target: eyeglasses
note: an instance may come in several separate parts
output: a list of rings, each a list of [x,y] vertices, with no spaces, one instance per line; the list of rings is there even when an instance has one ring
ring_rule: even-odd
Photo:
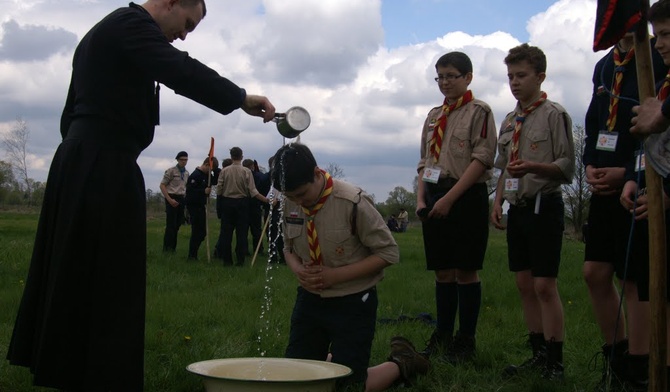
[[[462,74],[448,74],[444,75],[438,75],[438,77],[435,77],[434,80],[439,83],[445,80],[450,81],[452,81],[459,78],[465,76]]]

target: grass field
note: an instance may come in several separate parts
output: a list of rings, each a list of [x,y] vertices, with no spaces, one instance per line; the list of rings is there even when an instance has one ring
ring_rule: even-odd
[[[295,294],[296,281],[286,266],[268,266],[264,257],[259,257],[254,267],[236,268],[206,262],[204,243],[201,249],[201,262],[186,262],[187,246],[191,228],[181,228],[176,255],[162,254],[163,219],[161,215],[148,219],[148,270],[145,360],[145,391],[199,392],[204,390],[200,379],[184,370],[189,363],[216,358],[258,356],[281,357],[287,340],[290,314]],[[593,318],[586,288],[581,275],[584,244],[565,238],[559,285],[565,309],[566,327],[565,353],[566,379],[564,385],[554,385],[538,379],[505,380],[499,375],[506,364],[522,362],[529,354],[518,296],[511,273],[507,270],[505,238],[503,233],[492,229],[484,269],[481,273],[483,285],[483,300],[477,339],[477,357],[473,363],[457,367],[435,361],[429,374],[418,381],[411,391],[591,391],[601,375],[590,367],[590,360],[600,348],[602,340]],[[27,369],[11,366],[4,360],[28,267],[37,220],[37,213],[0,212],[0,347],[0,392],[49,391],[31,386],[31,375]],[[401,263],[386,270],[386,277],[379,286],[379,318],[397,319],[401,314],[413,317],[422,312],[434,313],[434,275],[425,269],[420,226],[411,226],[407,233],[393,233],[400,245]],[[415,320],[398,323],[379,324],[374,342],[371,365],[384,361],[388,353],[388,340],[395,335],[406,336],[422,349],[433,328]],[[211,232],[218,234],[218,226],[213,218],[210,223]]]

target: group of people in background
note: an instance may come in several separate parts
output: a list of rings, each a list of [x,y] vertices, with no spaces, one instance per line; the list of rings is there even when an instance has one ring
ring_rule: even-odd
[[[224,265],[244,265],[246,257],[254,254],[257,246],[260,254],[264,254],[263,241],[264,220],[269,218],[271,190],[270,172],[262,173],[256,160],[244,159],[242,149],[234,146],[230,151],[230,158],[223,159],[220,169],[217,157],[208,157],[189,175],[185,168],[189,155],[183,150],[176,155],[177,165],[166,170],[160,184],[160,188],[165,200],[166,222],[163,250],[167,252],[175,252],[179,227],[185,222],[185,216],[189,217],[191,232],[188,253],[188,260],[198,260],[199,249],[207,234],[206,225],[206,209],[214,187],[216,196],[216,214],[221,223],[213,253],[214,258],[222,260]],[[274,252],[276,259],[280,262],[284,257]],[[237,242],[233,250],[232,244],[234,234]],[[250,232],[252,240],[251,247],[247,238]]]
[[[389,229],[393,232],[400,232],[398,233],[406,232],[409,222],[409,215],[407,211],[404,207],[400,207],[398,214],[391,214],[387,220],[387,225]]]

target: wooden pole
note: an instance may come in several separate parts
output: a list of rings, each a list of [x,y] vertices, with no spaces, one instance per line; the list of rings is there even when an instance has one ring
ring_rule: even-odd
[[[661,176],[650,165],[646,165],[645,171],[648,207],[649,255],[649,282],[650,312],[651,316],[649,366],[649,392],[667,392],[666,365],[667,342],[666,325],[667,321],[666,278],[666,252],[664,196]],[[638,25],[635,36],[635,53],[640,103],[655,95],[655,90],[650,43],[646,16],[649,8],[649,0],[641,0],[641,8],[642,18]]]
[[[210,195],[207,196],[205,207],[205,211],[206,233],[206,238],[205,236],[206,245],[207,257],[208,263],[211,263],[210,245],[209,236],[209,223],[208,207],[210,199]],[[211,179],[212,175],[211,160],[210,156],[210,171],[208,175],[208,187],[211,191]]]
[[[261,245],[263,243],[263,239],[265,235],[268,226],[269,220],[270,222],[269,216],[265,221],[261,234],[260,238],[255,249],[255,251],[253,257],[251,261],[251,267],[253,267]],[[269,256],[269,251],[268,254]]]

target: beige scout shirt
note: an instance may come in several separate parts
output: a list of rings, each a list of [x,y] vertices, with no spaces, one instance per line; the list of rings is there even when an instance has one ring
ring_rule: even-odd
[[[572,132],[572,121],[570,117],[562,106],[552,101],[547,100],[528,115],[524,122],[519,140],[519,159],[542,163],[552,163],[558,166],[565,178],[561,180],[553,180],[533,174],[528,174],[519,179],[518,191],[505,191],[504,198],[515,206],[521,199],[534,198],[539,191],[543,194],[557,193],[561,192],[561,184],[571,182],[575,171],[575,159],[574,142]],[[512,178],[505,169],[509,162],[512,145],[511,141],[518,113],[522,113],[522,109],[518,102],[515,110],[507,115],[501,126],[498,144],[499,153],[494,166],[500,170],[503,180]]]
[[[189,177],[189,173],[186,169],[183,174],[179,170],[175,165],[165,171],[164,175],[160,183],[165,186],[168,194],[173,195],[179,195],[184,196],[185,194],[186,183]]]
[[[233,162],[233,164],[222,169],[219,175],[218,182],[216,188],[216,194],[221,195],[225,197],[238,199],[246,197],[254,197],[259,194],[255,186],[251,170],[241,165],[241,162]]]
[[[462,176],[472,160],[476,159],[489,169],[493,167],[496,144],[496,126],[491,108],[483,101],[476,99],[456,110],[449,115],[438,162],[435,162],[430,152],[430,141],[441,112],[441,106],[433,108],[429,113],[423,125],[420,153],[421,158],[417,167],[418,172],[425,168],[437,168],[441,170],[440,179],[449,177],[458,179]],[[491,171],[487,170],[476,182],[482,183],[491,178]]]
[[[391,264],[399,263],[399,249],[392,235],[382,217],[375,208],[369,196],[353,185],[334,179],[333,192],[315,216],[314,221],[325,266],[336,267],[352,264],[374,254]],[[293,252],[306,264],[310,264],[309,247],[307,238],[306,217],[301,207],[286,198],[283,213],[283,232],[285,244],[284,250]],[[384,274],[382,270],[375,275],[345,282],[316,293],[324,297],[338,297],[361,292],[374,286],[383,279]],[[355,203],[357,203],[356,234],[352,234],[352,213]]]

